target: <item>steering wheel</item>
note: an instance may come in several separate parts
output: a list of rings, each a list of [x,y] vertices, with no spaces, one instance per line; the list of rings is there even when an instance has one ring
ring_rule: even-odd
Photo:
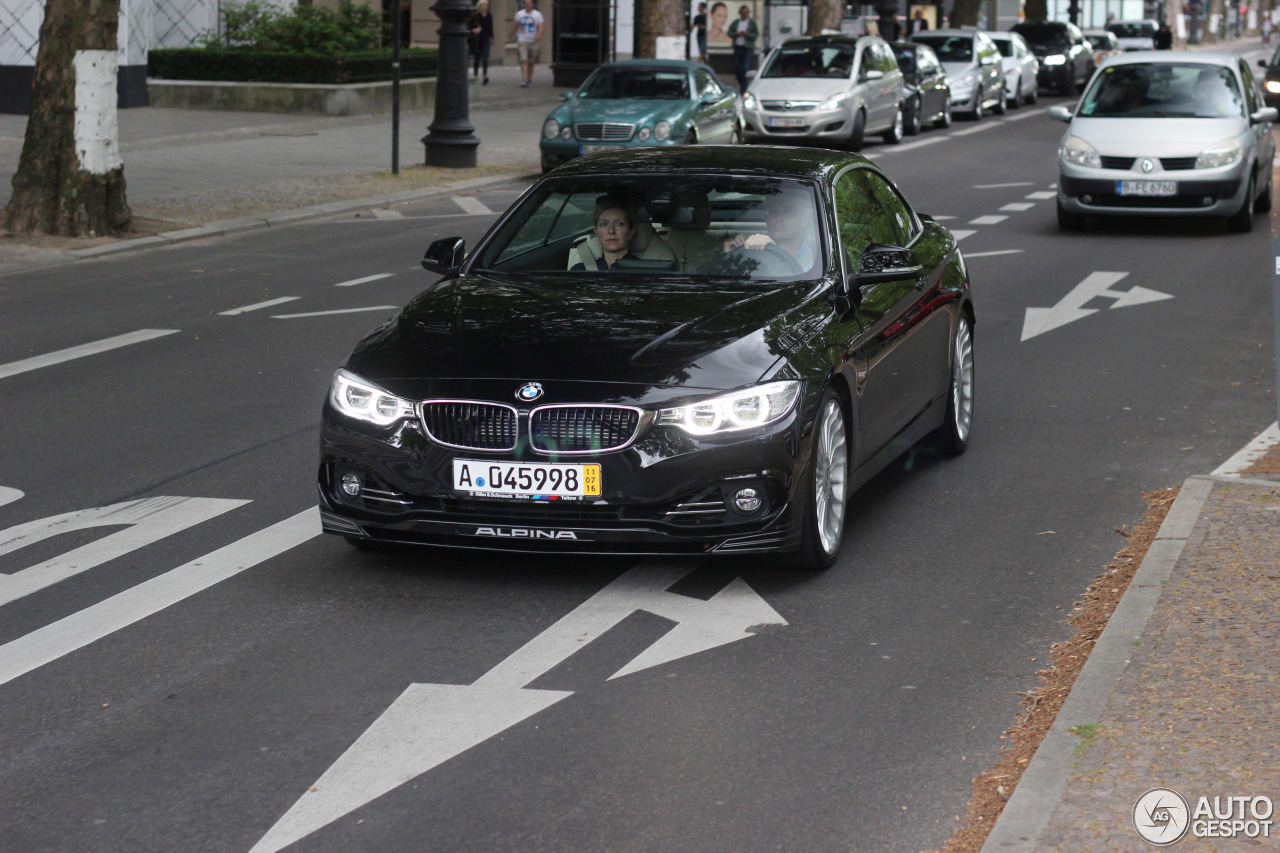
[[[789,253],[776,244],[770,243],[762,249],[756,250],[742,249],[743,254],[756,261],[766,271],[772,274],[784,273],[794,275],[801,274],[803,270],[797,260]],[[778,270],[779,265],[782,269]]]

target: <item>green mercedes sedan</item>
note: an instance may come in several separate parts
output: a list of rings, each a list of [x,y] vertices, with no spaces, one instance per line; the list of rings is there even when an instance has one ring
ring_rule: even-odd
[[[688,61],[644,59],[606,63],[595,70],[577,91],[563,94],[565,103],[554,109],[544,123],[540,143],[542,171],[546,172],[580,155],[602,150],[684,144],[738,144],[742,138],[742,122],[735,92],[721,85],[714,71],[705,64]]]

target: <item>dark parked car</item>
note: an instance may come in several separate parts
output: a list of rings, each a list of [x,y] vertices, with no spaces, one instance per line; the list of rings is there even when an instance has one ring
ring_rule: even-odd
[[[923,125],[929,124],[939,127],[949,127],[952,121],[950,84],[946,73],[932,48],[927,45],[909,42],[895,42],[890,44],[904,77],[906,88],[905,113],[905,131],[909,136],[918,133]]]
[[[836,560],[850,492],[930,432],[949,453],[966,449],[973,411],[973,308],[964,261],[949,230],[914,211],[877,165],[857,155],[818,149],[701,146],[602,153],[569,162],[532,185],[467,254],[460,237],[432,242],[422,265],[443,276],[362,340],[335,375],[323,411],[318,482],[323,528],[358,545],[389,542],[516,551],[705,554],[784,553],[797,565],[822,568]]]
[[[1261,82],[1264,99],[1267,106],[1280,108],[1280,48],[1269,60],[1264,59],[1257,62],[1259,66],[1265,68],[1265,73]]]
[[[1037,79],[1039,88],[1054,90],[1068,94],[1083,90],[1089,81],[1095,69],[1092,54],[1092,49],[1079,28],[1069,22],[1023,22],[1013,26],[1010,30],[1023,36],[1036,57],[1039,67]]]

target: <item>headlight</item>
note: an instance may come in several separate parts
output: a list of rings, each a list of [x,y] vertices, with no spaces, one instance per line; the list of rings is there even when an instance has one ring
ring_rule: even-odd
[[[560,126],[557,120],[553,118],[548,118],[544,124],[543,131],[543,137],[549,140],[554,139],[560,134]]]
[[[666,121],[660,121],[655,126],[653,132],[654,138],[658,141],[665,141],[670,137],[671,129],[671,124]]]
[[[760,427],[781,419],[792,409],[799,395],[800,383],[794,380],[768,384],[680,407],[659,410],[658,423],[676,426],[694,435],[707,435],[745,430]]]
[[[1076,165],[1094,168],[1101,168],[1101,158],[1095,148],[1080,138],[1072,136],[1066,139],[1060,150],[1060,156],[1066,162]]]
[[[572,131],[570,127],[566,125],[567,126],[563,127],[560,133],[560,137],[564,140],[570,140],[572,136]]]
[[[1280,81],[1272,80],[1267,80],[1264,87],[1269,93],[1280,93]]]
[[[1233,137],[1218,142],[1203,150],[1197,158],[1194,168],[1201,169],[1216,168],[1232,165],[1241,159],[1243,152],[1242,146],[1237,138]]]
[[[1066,55],[1058,55],[1050,55],[1045,57],[1043,61],[1046,66],[1058,66],[1066,64]]]
[[[346,370],[340,368],[334,375],[331,386],[330,401],[338,411],[349,417],[383,426],[389,425],[414,414],[413,405],[408,401],[393,395]]]
[[[849,100],[852,94],[848,92],[843,92],[829,96],[819,104],[818,109],[819,111],[835,109]]]
[[[647,141],[651,135],[651,130],[647,127],[641,127],[638,132],[637,137],[639,141]]]
[[[746,109],[755,110],[759,109],[759,104],[754,94],[748,93],[744,96],[743,103],[743,107]]]

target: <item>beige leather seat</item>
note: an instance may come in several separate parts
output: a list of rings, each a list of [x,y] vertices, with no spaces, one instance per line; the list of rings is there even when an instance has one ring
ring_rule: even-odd
[[[712,214],[706,194],[682,194],[677,197],[674,214],[668,224],[667,242],[674,251],[680,271],[691,271],[722,253],[722,244],[726,234],[708,232]]]

